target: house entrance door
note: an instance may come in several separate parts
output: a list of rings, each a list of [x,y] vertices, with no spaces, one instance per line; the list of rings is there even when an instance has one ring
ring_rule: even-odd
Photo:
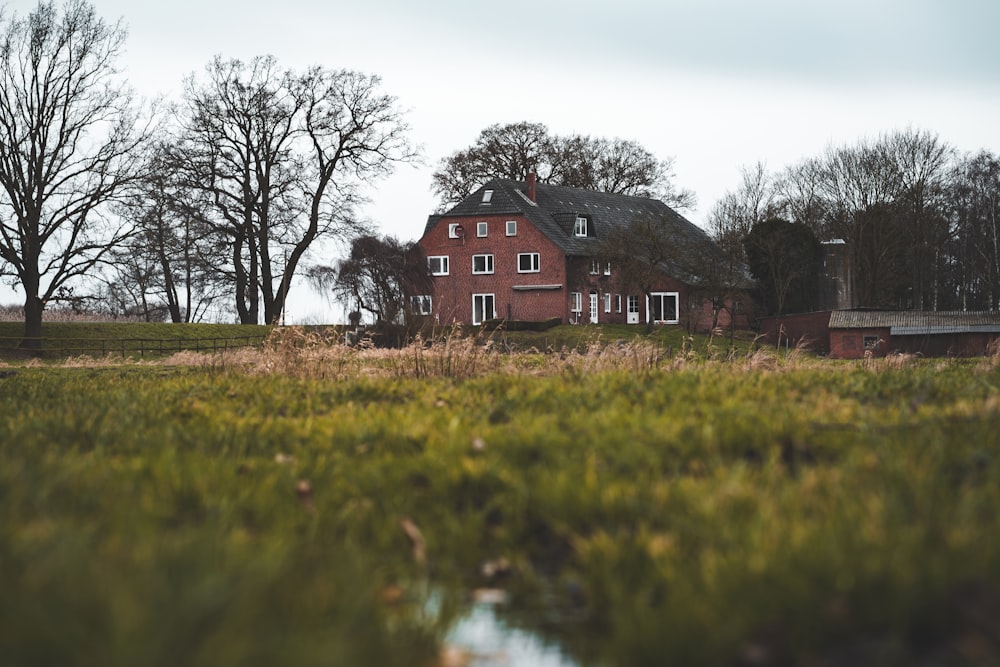
[[[496,318],[495,309],[495,299],[494,294],[473,294],[473,311],[472,324],[477,325],[482,324],[485,320]]]
[[[599,303],[598,294],[595,290],[590,293],[590,323],[598,323]]]

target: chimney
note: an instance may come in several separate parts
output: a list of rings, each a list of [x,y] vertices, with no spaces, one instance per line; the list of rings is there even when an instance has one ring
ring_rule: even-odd
[[[527,176],[527,198],[533,202],[536,202],[536,182],[537,176],[535,172],[530,172]]]

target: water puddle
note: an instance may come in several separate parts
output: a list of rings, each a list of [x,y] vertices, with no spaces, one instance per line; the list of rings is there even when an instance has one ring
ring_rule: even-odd
[[[493,605],[486,603],[477,603],[453,626],[446,638],[446,643],[452,651],[462,653],[455,663],[467,667],[580,667],[578,663],[563,653],[559,647],[544,640],[532,632],[507,626],[497,615]]]

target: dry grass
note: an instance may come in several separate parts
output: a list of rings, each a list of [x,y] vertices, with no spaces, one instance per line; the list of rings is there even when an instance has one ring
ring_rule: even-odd
[[[278,375],[303,379],[335,380],[367,377],[468,379],[495,374],[514,376],[579,376],[604,372],[623,372],[637,375],[682,371],[713,366],[736,372],[755,373],[776,373],[827,367],[834,362],[846,369],[860,367],[873,373],[909,369],[925,361],[917,354],[895,354],[884,357],[869,356],[855,361],[828,362],[800,346],[788,352],[754,345],[746,353],[709,346],[697,350],[691,338],[678,350],[642,339],[605,342],[598,336],[581,346],[542,351],[537,349],[515,351],[490,336],[474,336],[456,329],[442,335],[418,339],[402,349],[377,349],[368,338],[357,345],[348,345],[337,337],[297,327],[275,328],[260,349],[247,347],[214,352],[181,351],[158,359],[126,359],[112,354],[102,357],[80,355],[55,363],[29,359],[13,364],[0,361],[0,367],[59,366],[63,367],[166,366],[192,367],[254,375]],[[1000,367],[1000,343],[975,365],[980,372]],[[953,360],[937,360],[948,365]]]

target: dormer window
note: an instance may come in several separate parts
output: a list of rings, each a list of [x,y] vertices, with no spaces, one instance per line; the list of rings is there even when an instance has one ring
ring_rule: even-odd
[[[485,190],[483,194],[482,201],[482,205],[490,205],[494,190]]]
[[[588,222],[587,218],[581,216],[577,216],[574,227],[574,236],[579,237],[588,237]]]

